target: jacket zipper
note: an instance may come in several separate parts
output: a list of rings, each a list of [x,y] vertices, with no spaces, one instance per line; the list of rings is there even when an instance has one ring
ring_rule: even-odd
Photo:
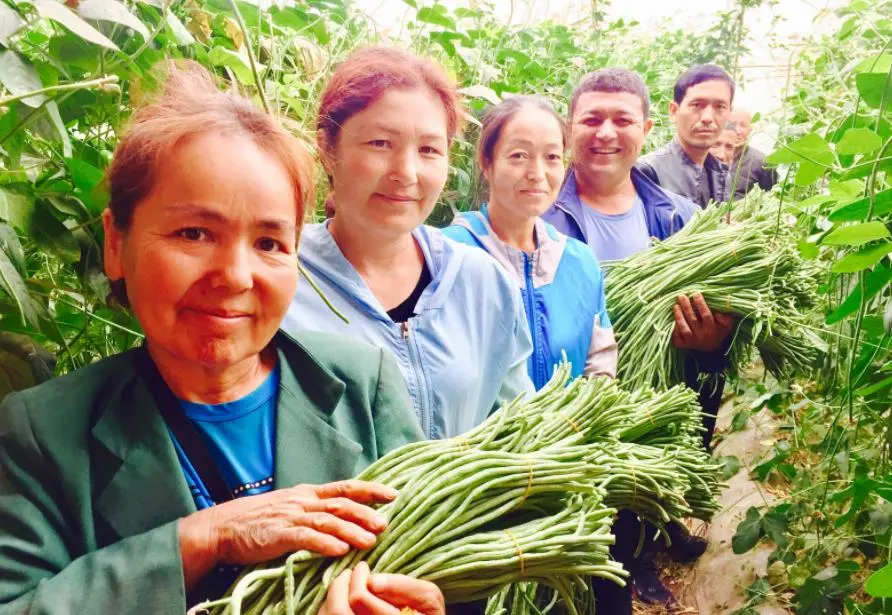
[[[420,413],[422,430],[428,438],[432,438],[431,429],[431,409],[428,402],[428,396],[420,364],[418,353],[410,334],[411,333],[409,319],[401,323],[401,329],[402,337],[406,342],[408,350],[409,360],[414,376],[419,397]]]
[[[534,383],[537,389],[545,382],[543,377],[541,364],[542,354],[539,349],[540,344],[537,324],[534,318],[532,292],[533,294],[532,258],[524,253],[525,283],[526,288],[525,297],[525,305],[528,323],[531,334],[533,350],[532,354],[534,373]]]

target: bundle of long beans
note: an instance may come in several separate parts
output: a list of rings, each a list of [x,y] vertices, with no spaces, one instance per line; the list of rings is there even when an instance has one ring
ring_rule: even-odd
[[[808,314],[817,304],[817,279],[814,269],[802,259],[796,247],[798,239],[779,211],[779,204],[766,197],[722,207],[714,207],[698,213],[683,229],[666,240],[624,260],[607,264],[606,295],[614,330],[621,348],[617,374],[625,384],[633,388],[643,385],[667,387],[684,381],[685,354],[671,343],[674,321],[672,310],[678,296],[701,293],[711,310],[732,314],[738,319],[728,354],[732,367],[748,362],[755,347],[761,354],[768,369],[778,376],[785,377],[812,369],[823,344],[807,325]],[[733,207],[734,223],[726,224],[727,207]]]
[[[449,602],[463,602],[490,596],[512,582],[535,581],[556,589],[569,613],[586,577],[599,576],[621,583],[626,571],[609,557],[609,546],[615,540],[609,530],[617,507],[628,508],[658,524],[690,515],[708,518],[714,510],[718,468],[699,449],[699,411],[692,392],[680,386],[660,393],[649,391],[630,393],[608,378],[569,380],[570,366],[558,366],[550,383],[537,394],[516,399],[469,433],[449,440],[417,442],[391,452],[362,472],[359,479],[379,481],[399,490],[398,499],[378,509],[390,523],[373,548],[332,560],[301,551],[271,566],[247,570],[223,599],[205,605],[217,613],[247,614],[286,613],[315,614],[323,602],[330,582],[343,570],[364,559],[374,572],[396,572],[436,582]]]
[[[487,601],[485,615],[538,615],[563,614],[567,612],[566,603],[561,594],[550,587],[531,582],[523,582],[504,587]],[[580,591],[569,590],[564,593],[572,596],[573,608],[580,613],[595,613],[594,596],[581,584],[584,588]]]

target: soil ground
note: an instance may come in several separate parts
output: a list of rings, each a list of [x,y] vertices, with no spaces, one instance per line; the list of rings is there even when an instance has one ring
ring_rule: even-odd
[[[717,432],[724,436],[716,448],[716,456],[734,455],[740,459],[741,470],[727,482],[727,487],[720,496],[721,510],[709,525],[696,521],[690,524],[691,532],[709,539],[709,549],[698,561],[690,565],[681,565],[666,561],[660,561],[664,580],[682,606],[670,612],[704,615],[728,615],[743,607],[746,602],[745,589],[758,577],[766,574],[768,556],[772,548],[766,545],[759,545],[743,555],[735,555],[731,548],[731,541],[741,520],[750,506],[762,506],[773,502],[773,496],[750,478],[748,471],[772,441],[777,425],[770,412],[764,409],[750,418],[742,431],[728,432],[734,410],[734,397],[725,402],[719,412]],[[635,603],[635,615],[660,615],[667,612],[664,608]],[[776,606],[764,605],[757,609],[760,615],[786,615],[791,612]]]

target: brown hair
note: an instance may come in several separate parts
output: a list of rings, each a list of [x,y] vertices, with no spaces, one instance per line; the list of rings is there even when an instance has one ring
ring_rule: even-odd
[[[617,68],[604,68],[586,74],[573,92],[569,107],[569,118],[572,122],[573,114],[579,99],[582,95],[591,92],[606,92],[610,93],[623,92],[637,95],[641,100],[644,119],[648,118],[649,114],[650,100],[648,87],[642,77],[636,72],[627,69]]]
[[[362,111],[375,102],[390,88],[409,89],[426,86],[441,100],[447,117],[447,139],[451,143],[461,126],[462,108],[455,82],[438,63],[428,58],[421,57],[400,49],[379,46],[359,50],[346,59],[333,73],[321,97],[317,118],[317,143],[321,151],[332,152],[337,144],[341,127],[352,116]]]
[[[480,132],[477,145],[476,158],[478,166],[481,171],[491,165],[495,146],[500,138],[504,126],[522,109],[527,106],[538,108],[552,115],[559,125],[562,133],[562,145],[565,150],[568,144],[568,135],[566,123],[546,98],[536,95],[519,95],[512,96],[489,108],[482,119]]]
[[[163,65],[164,86],[154,100],[136,111],[127,130],[119,142],[106,175],[110,196],[109,207],[115,227],[126,232],[130,227],[135,209],[151,192],[159,178],[157,171],[160,162],[169,156],[174,149],[188,139],[211,133],[221,134],[236,133],[250,137],[258,147],[280,161],[290,178],[294,192],[299,235],[307,207],[313,204],[313,178],[314,162],[308,151],[297,138],[280,126],[270,115],[259,109],[235,91],[220,91],[210,73],[196,62],[168,62]],[[126,306],[126,295],[122,280],[112,282],[112,295]]]

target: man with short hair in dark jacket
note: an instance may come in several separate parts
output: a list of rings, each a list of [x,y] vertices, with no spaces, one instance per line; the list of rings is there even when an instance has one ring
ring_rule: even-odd
[[[586,75],[573,94],[570,103],[570,139],[574,159],[556,201],[543,218],[561,231],[588,244],[600,260],[622,259],[647,248],[653,239],[664,240],[682,228],[698,209],[690,200],[662,188],[635,167],[645,139],[652,126],[649,115],[649,94],[645,83],[637,73],[621,69],[603,69]],[[673,338],[677,346],[691,351],[690,387],[698,389],[698,372],[722,371],[725,367],[724,352],[734,322],[729,315],[711,312],[701,295],[679,297],[674,309],[676,328]],[[638,521],[630,511],[621,511],[614,526],[617,542],[612,551],[614,557],[630,570],[634,587],[642,601],[670,604],[675,600],[662,583],[653,561],[656,550],[652,539],[639,558],[634,556],[640,534]],[[617,615],[631,614],[631,595],[610,582],[594,581],[598,611]],[[691,536],[677,523],[668,527],[677,559],[689,561],[699,556],[706,548],[705,541]],[[710,434],[715,415],[704,408],[704,421]],[[646,525],[650,540],[656,530]]]
[[[676,127],[676,135],[667,145],[641,158],[637,165],[638,169],[663,188],[690,199],[704,209],[711,202],[727,202],[730,196],[730,185],[728,167],[709,152],[717,142],[730,114],[735,88],[734,82],[724,70],[714,64],[692,67],[680,77],[675,86],[673,100],[669,106],[669,115]]]

